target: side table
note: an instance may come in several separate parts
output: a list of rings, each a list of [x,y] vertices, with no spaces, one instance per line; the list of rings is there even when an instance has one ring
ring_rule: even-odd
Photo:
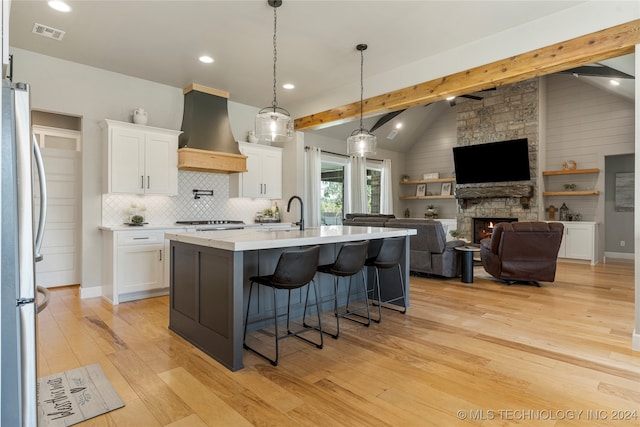
[[[461,281],[464,283],[473,283],[473,271],[474,253],[480,251],[480,248],[477,246],[472,246],[467,245],[463,246],[458,246],[453,249],[461,251],[462,259],[462,272]]]

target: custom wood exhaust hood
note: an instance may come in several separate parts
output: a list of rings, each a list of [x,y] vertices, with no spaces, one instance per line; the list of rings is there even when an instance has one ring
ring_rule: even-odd
[[[179,141],[178,160],[178,169],[203,172],[218,173],[231,173],[246,172],[246,157],[240,153],[237,143],[232,133],[228,117],[227,106],[228,92],[194,84],[183,89],[184,99],[184,109],[181,133]]]
[[[180,148],[178,151],[178,169],[184,170],[215,173],[225,173],[229,174],[247,171],[246,164],[246,156],[239,154],[227,153],[218,151],[204,150],[192,148]]]

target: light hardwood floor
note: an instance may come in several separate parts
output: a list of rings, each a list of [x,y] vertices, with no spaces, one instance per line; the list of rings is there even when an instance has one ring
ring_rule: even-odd
[[[368,328],[343,320],[340,339],[326,339],[322,351],[292,338],[283,340],[280,365],[276,367],[245,351],[245,370],[231,372],[168,330],[168,296],[112,306],[99,298],[80,300],[78,287],[53,289],[49,307],[38,316],[39,377],[87,364],[99,363],[127,406],[85,422],[82,426],[390,426],[640,426],[640,352],[631,351],[634,293],[632,262],[613,262],[595,265],[560,262],[555,283],[543,283],[541,288],[521,285],[508,286],[495,281],[480,267],[475,268],[475,284],[463,284],[457,279],[445,280],[411,277],[411,306],[406,315],[385,310],[383,321]]]

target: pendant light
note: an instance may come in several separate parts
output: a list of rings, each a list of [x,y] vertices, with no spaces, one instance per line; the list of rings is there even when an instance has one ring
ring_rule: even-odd
[[[277,142],[284,142],[290,139],[293,134],[293,122],[288,111],[283,108],[277,106],[276,87],[277,83],[276,76],[277,50],[276,40],[277,24],[277,8],[282,5],[282,0],[267,0],[269,6],[273,7],[274,15],[273,54],[273,97],[272,106],[264,108],[260,110],[256,117],[255,128],[255,133],[258,137],[268,141]]]
[[[376,153],[376,148],[377,140],[375,136],[363,127],[363,75],[364,51],[369,47],[365,44],[359,44],[355,47],[361,53],[361,62],[360,79],[361,83],[360,100],[360,128],[353,131],[351,135],[347,140],[347,154],[351,156],[366,157],[366,155],[372,155]]]

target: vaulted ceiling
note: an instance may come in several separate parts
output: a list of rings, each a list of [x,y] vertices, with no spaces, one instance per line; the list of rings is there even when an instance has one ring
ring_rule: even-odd
[[[50,9],[45,1],[15,0],[11,2],[10,41],[11,46],[180,88],[185,87],[193,82],[230,92],[230,100],[258,107],[271,105],[273,77],[273,10],[265,0],[219,1],[104,1],[98,0],[68,1],[73,10],[67,15]],[[373,82],[414,65],[427,58],[437,58],[476,43],[519,28],[531,30],[533,25],[546,19],[558,19],[586,5],[601,7],[601,2],[574,1],[339,1],[286,0],[278,10],[277,39],[278,100],[280,105],[290,109],[295,117],[313,112],[314,102],[325,98],[324,105],[330,107],[357,100],[360,75],[359,58],[354,46],[364,41],[370,46],[365,55],[366,98],[375,88]],[[59,41],[43,37],[32,32],[36,23],[64,31],[64,38]],[[440,60],[425,69],[424,75],[443,76],[447,74]],[[627,14],[630,2],[610,1],[618,10],[633,19],[639,14],[634,8]],[[212,64],[202,64],[196,59],[203,54],[212,55],[216,61]],[[297,87],[287,92],[279,85],[289,81]],[[403,83],[384,82],[393,89],[403,87]],[[522,46],[535,35],[530,34],[517,43]],[[462,65],[470,61],[467,55],[456,60]],[[489,52],[496,59],[504,58],[505,54]],[[408,110],[401,114],[408,119],[412,113]]]

